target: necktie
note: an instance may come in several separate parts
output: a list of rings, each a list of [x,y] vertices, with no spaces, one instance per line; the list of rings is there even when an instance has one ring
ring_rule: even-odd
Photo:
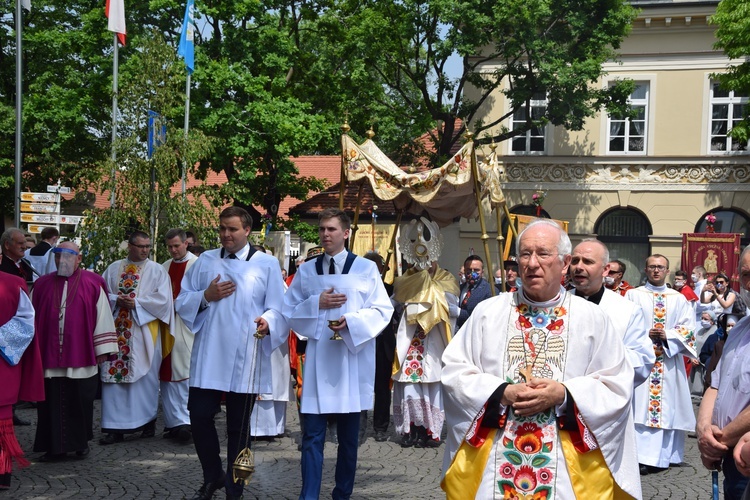
[[[237,259],[237,257],[234,253],[230,253],[228,257],[228,259]]]
[[[331,257],[329,260],[329,274],[336,274],[334,259]]]

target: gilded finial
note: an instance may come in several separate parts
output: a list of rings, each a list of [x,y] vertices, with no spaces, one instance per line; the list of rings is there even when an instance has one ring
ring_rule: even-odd
[[[496,150],[497,146],[497,145],[494,140],[494,137],[490,145],[490,149],[494,152]]]
[[[372,140],[372,139],[376,134],[373,129],[373,124],[371,124],[370,128],[366,131],[366,135],[368,138],[368,139]]]
[[[473,141],[473,138],[474,134],[467,128],[466,133],[465,131],[464,137],[467,143]]]
[[[345,117],[344,122],[340,127],[341,130],[343,134],[348,134],[348,133],[351,129],[351,128],[348,123],[348,116],[349,114],[348,110],[344,112]]]

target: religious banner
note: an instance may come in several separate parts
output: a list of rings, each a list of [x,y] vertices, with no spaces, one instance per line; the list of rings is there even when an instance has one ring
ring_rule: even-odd
[[[370,251],[374,251],[378,253],[385,259],[391,242],[394,228],[393,224],[376,224],[374,228],[369,224],[364,224],[358,227],[356,238],[354,241],[354,247],[349,249],[357,255],[363,256]],[[391,259],[388,272],[386,274],[385,283],[393,283],[395,269],[394,260],[399,263],[400,259]]]
[[[681,269],[689,273],[697,266],[705,267],[708,279],[712,279],[717,273],[723,273],[729,276],[733,290],[738,290],[738,262],[740,251],[740,240],[742,235],[738,233],[683,233],[683,240]]]

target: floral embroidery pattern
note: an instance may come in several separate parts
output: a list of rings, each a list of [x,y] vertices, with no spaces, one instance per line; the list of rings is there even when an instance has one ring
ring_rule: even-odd
[[[129,381],[132,344],[132,334],[131,330],[133,325],[132,315],[130,310],[120,308],[114,321],[117,338],[118,348],[118,352],[110,357],[109,362],[109,367],[105,375],[110,382],[120,383]],[[118,295],[131,298],[136,298],[136,290],[140,281],[140,268],[134,264],[128,262],[120,276],[120,280],[118,286]]]
[[[418,383],[422,381],[422,377],[424,373],[423,365],[425,348],[424,343],[427,336],[421,327],[417,327],[408,350],[405,358],[403,371],[412,383]]]
[[[664,368],[664,349],[660,341],[653,344],[656,360],[649,377],[649,388],[648,419],[647,426],[652,427],[661,428],[662,410],[663,374]],[[653,293],[654,310],[653,321],[653,328],[662,330],[666,328],[666,298],[664,294],[660,293]]]
[[[526,304],[520,304],[516,307],[517,317],[515,327],[521,333],[510,338],[508,346],[509,360],[516,380],[519,380],[519,371],[527,366],[532,368],[533,375],[537,377],[552,378],[554,374],[554,368],[561,369],[566,347],[562,334],[566,331],[564,318],[567,314],[566,308],[562,306],[550,308],[541,308],[531,307]]]
[[[500,462],[498,471],[501,478],[496,484],[504,499],[544,499],[553,497],[553,480],[555,476],[556,466],[553,451],[556,438],[555,419],[552,410],[528,417],[513,417],[505,427],[499,452],[505,460]]]

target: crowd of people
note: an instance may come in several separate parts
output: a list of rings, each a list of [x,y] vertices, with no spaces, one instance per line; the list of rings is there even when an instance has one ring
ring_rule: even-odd
[[[101,276],[82,268],[80,248],[50,227],[37,244],[28,245],[22,230],[10,229],[1,235],[0,294],[0,457],[0,489],[10,486],[11,459],[27,464],[15,435],[13,405],[19,400],[35,402],[38,415],[34,449],[42,463],[88,456],[94,433],[94,399],[102,393],[101,446],[117,445],[129,434],[154,437],[160,400],[166,438],[193,442],[204,476],[192,500],[207,500],[222,488],[227,498],[242,498],[244,485],[233,478],[233,465],[257,437],[283,434],[287,402],[296,399],[300,415],[302,499],[320,498],[326,435],[338,444],[333,499],[353,497],[359,444],[371,409],[376,441],[385,441],[391,417],[402,447],[436,447],[447,430],[441,485],[448,498],[642,498],[640,476],[659,473],[683,461],[686,437],[694,431],[704,466],[723,471],[725,499],[749,499],[750,440],[750,320],[744,319],[750,299],[750,249],[740,253],[739,292],[732,291],[727,274],[708,276],[704,268],[676,272],[671,284],[669,259],[656,253],[644,261],[645,282],[637,287],[624,281],[625,263],[611,258],[605,243],[587,238],[573,247],[567,234],[553,221],[538,218],[516,237],[515,257],[505,260],[487,281],[482,257],[468,255],[456,278],[437,264],[443,246],[439,226],[423,218],[402,227],[399,242],[405,269],[390,285],[383,282],[386,261],[374,251],[360,258],[345,248],[352,224],[345,212],[326,208],[318,218],[320,245],[299,258],[288,277],[277,259],[249,241],[252,220],[246,210],[230,206],[219,215],[220,248],[205,251],[185,229],[168,230],[163,242],[171,257],[161,265],[149,259],[153,244],[148,234],[136,230],[129,235],[126,258],[112,263]],[[223,405],[227,431],[226,457],[222,457],[215,420]],[[696,419],[692,401],[700,399]]]

